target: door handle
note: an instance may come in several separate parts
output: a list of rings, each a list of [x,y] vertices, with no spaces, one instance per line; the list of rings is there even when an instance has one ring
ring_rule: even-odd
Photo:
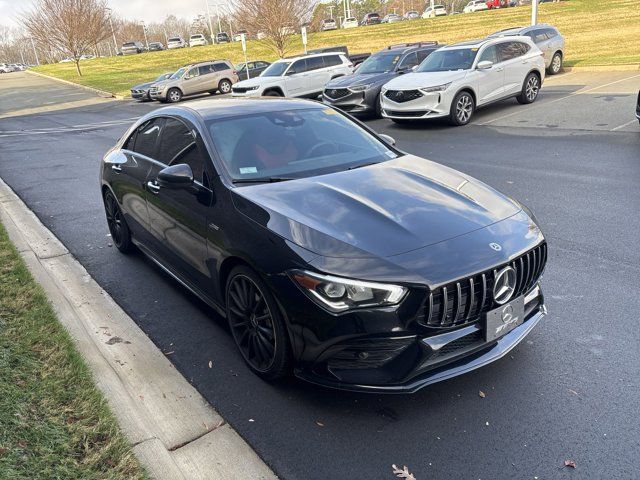
[[[147,187],[151,193],[156,194],[158,194],[161,188],[160,185],[159,186],[155,180],[153,181],[151,181],[147,182]]]
[[[122,171],[122,167],[119,165],[113,165],[112,164],[111,169],[117,173],[121,173]]]

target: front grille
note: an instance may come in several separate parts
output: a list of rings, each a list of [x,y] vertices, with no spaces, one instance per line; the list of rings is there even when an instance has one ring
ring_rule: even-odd
[[[428,327],[449,327],[463,325],[477,321],[481,315],[492,309],[497,307],[493,299],[493,286],[496,273],[507,265],[515,269],[517,281],[512,299],[524,294],[535,285],[543,271],[547,260],[547,243],[543,243],[509,263],[464,279],[444,285],[431,291],[426,299],[423,311],[418,317],[418,322]]]
[[[429,112],[428,110],[410,111],[401,111],[389,110],[385,110],[386,114],[393,117],[401,117],[414,118],[421,117],[425,115]]]
[[[151,87],[150,89],[150,93],[157,93],[158,89],[158,87]]]
[[[232,90],[233,93],[246,93],[248,90],[248,88],[238,87],[233,87]]]
[[[338,99],[346,96],[350,94],[351,92],[347,89],[342,88],[344,89],[327,89],[324,91],[325,95],[329,97],[334,99]]]
[[[389,99],[397,103],[402,103],[414,100],[419,98],[424,95],[418,90],[387,90],[384,95]]]

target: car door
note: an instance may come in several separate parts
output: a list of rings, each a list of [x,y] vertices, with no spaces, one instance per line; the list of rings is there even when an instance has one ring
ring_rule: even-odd
[[[497,45],[488,45],[483,48],[478,57],[477,64],[483,61],[489,61],[493,62],[493,66],[487,70],[476,69],[478,98],[477,103],[481,105],[503,97],[505,90],[505,68],[499,57]]]
[[[190,95],[199,92],[199,67],[192,67],[185,75],[181,84],[181,88],[184,95]]]
[[[530,68],[529,62],[524,56],[529,49],[529,46],[521,42],[515,41],[510,41],[498,44],[498,55],[500,60],[504,67],[504,91],[505,95],[510,95],[518,93],[521,91],[525,78]]]
[[[292,97],[296,96],[303,95],[306,89],[306,83],[308,79],[307,72],[306,59],[299,59],[290,66],[285,76],[286,96]]]
[[[313,95],[322,91],[331,78],[332,74],[331,67],[325,65],[324,58],[323,56],[319,56],[315,57],[311,57],[307,59],[308,80],[305,92],[306,95]]]
[[[193,126],[178,118],[166,117],[159,141],[158,159],[151,168],[146,181],[147,194],[147,205],[154,252],[175,272],[195,286],[208,284],[210,279],[207,250],[207,215],[213,196],[210,186],[212,172],[202,142]],[[157,179],[159,172],[168,166],[187,163],[191,168],[194,176],[194,184],[190,187],[175,189],[159,186]]]
[[[116,198],[120,204],[127,223],[135,238],[144,243],[150,241],[148,212],[146,205],[146,194],[145,183],[152,164],[152,158],[156,153],[157,143],[163,120],[155,118],[148,121],[136,128],[122,146],[120,158],[109,162],[109,178],[111,187]]]

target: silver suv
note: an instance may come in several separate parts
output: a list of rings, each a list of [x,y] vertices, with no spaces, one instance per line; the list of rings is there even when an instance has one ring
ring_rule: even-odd
[[[173,103],[178,102],[185,96],[206,93],[212,94],[219,92],[223,94],[230,93],[234,83],[238,82],[238,74],[230,62],[225,60],[214,60],[183,66],[168,79],[154,84],[149,91],[150,99]]]
[[[539,24],[532,26],[511,28],[499,31],[494,33],[489,36],[491,38],[503,36],[526,36],[530,38],[543,53],[548,74],[554,75],[559,73],[563,67],[564,57],[565,39],[556,28],[548,24]]]

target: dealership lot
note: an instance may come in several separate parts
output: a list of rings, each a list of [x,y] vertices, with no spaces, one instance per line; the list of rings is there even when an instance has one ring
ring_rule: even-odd
[[[640,360],[636,349],[640,338],[634,314],[640,307],[637,291],[640,257],[637,247],[640,165],[640,128],[634,116],[635,100],[640,83],[640,72],[571,72],[547,79],[537,103],[523,107],[511,99],[479,111],[471,126],[456,129],[439,122],[400,127],[382,119],[367,123],[377,131],[395,137],[400,148],[471,174],[529,205],[537,215],[549,240],[550,257],[543,283],[550,314],[522,344],[503,360],[475,372],[425,389],[414,396],[371,396],[329,391],[291,380],[278,385],[267,385],[251,374],[243,364],[223,321],[140,256],[123,257],[110,245],[97,185],[97,162],[133,119],[158,105],[97,99],[89,93],[21,73],[4,76],[0,85],[0,174],[101,284],[163,350],[183,373],[283,479],[391,478],[391,464],[407,465],[417,478],[633,478],[637,470],[635,456],[640,446],[638,416],[628,414],[640,409]],[[576,460],[576,471],[561,468],[565,459]],[[41,110],[35,106],[51,102]]]

